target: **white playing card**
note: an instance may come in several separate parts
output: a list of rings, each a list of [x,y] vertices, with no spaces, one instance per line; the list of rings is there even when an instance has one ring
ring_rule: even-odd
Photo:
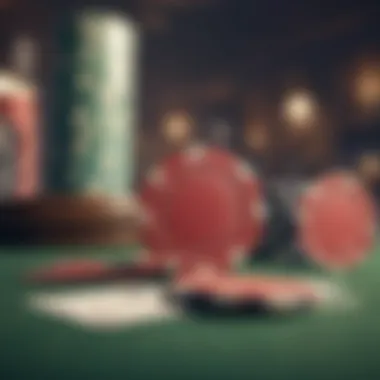
[[[28,302],[31,307],[35,310],[51,316],[57,318],[89,328],[101,329],[120,328],[162,321],[176,317],[176,312],[170,304],[164,297],[163,291],[161,286],[149,285],[138,285],[126,284],[121,285],[98,287],[92,289],[88,289],[33,294],[29,295]]]

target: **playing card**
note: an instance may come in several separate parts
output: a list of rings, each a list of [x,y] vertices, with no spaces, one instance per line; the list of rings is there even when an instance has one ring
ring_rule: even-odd
[[[97,287],[92,289],[83,289],[74,291],[46,292],[29,295],[28,303],[35,310],[41,313],[89,328],[101,329],[120,328],[162,321],[176,317],[176,312],[170,303],[165,299],[162,287],[153,285],[138,285],[126,284],[121,285]]]

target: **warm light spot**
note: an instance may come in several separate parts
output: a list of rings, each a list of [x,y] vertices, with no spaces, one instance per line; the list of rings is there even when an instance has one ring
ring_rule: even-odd
[[[309,92],[305,91],[296,91],[287,96],[284,101],[282,108],[282,115],[284,119],[291,127],[300,128],[309,128],[316,118],[317,114],[317,104],[313,96]]]
[[[372,108],[380,104],[380,64],[373,63],[371,64],[363,65],[360,69],[355,79],[355,85],[354,96],[358,104],[366,108]]]
[[[183,112],[174,112],[168,114],[164,117],[163,124],[163,131],[164,137],[169,143],[177,145],[181,145],[189,140],[192,133],[193,127],[193,123],[190,117],[187,113]]]

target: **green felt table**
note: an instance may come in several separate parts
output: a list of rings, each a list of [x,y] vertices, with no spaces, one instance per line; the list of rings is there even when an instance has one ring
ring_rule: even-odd
[[[2,249],[0,256],[0,298],[1,302],[0,323],[0,379],[110,379],[213,379],[361,379],[380,378],[380,292],[380,247],[378,247],[367,262],[355,271],[340,276],[339,281],[344,281],[359,302],[357,308],[326,313],[319,312],[288,319],[258,319],[213,321],[197,321],[186,319],[109,332],[88,331],[31,313],[25,305],[25,296],[34,289],[19,280],[26,271],[47,262],[68,256],[95,256],[106,257],[112,260],[131,256],[133,249],[52,248],[48,249]]]

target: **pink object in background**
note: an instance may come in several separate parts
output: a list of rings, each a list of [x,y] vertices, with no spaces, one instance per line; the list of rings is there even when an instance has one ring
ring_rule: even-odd
[[[35,196],[39,189],[40,180],[39,143],[39,137],[38,124],[39,126],[38,98],[37,91],[35,87],[9,73],[2,73],[0,76],[0,112],[1,116],[8,120],[15,132],[17,143],[16,149],[18,150],[16,166],[17,173],[16,186],[13,194],[15,198],[27,198]]]

